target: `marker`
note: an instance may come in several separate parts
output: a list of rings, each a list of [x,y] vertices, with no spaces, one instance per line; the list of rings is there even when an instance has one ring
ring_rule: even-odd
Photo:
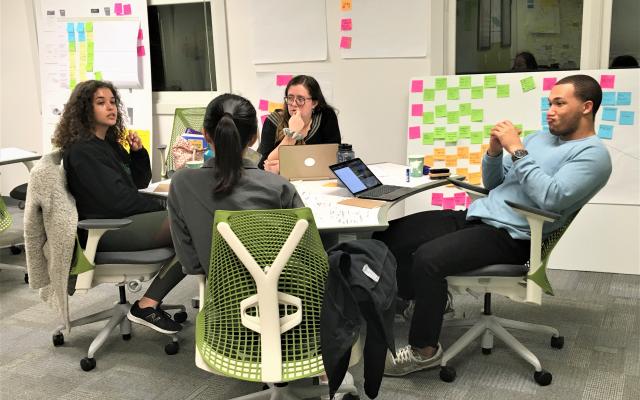
[[[406,176],[406,182],[410,182],[410,169],[408,168],[407,167],[405,172]]]

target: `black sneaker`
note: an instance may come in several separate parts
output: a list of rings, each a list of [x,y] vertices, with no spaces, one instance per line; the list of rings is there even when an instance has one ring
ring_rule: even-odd
[[[144,325],[164,334],[174,334],[182,329],[182,325],[171,319],[170,315],[161,309],[152,307],[140,308],[137,300],[131,307],[127,317],[132,322]]]

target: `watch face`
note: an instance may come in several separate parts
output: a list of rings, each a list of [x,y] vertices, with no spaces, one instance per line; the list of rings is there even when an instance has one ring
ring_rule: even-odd
[[[522,158],[528,154],[527,150],[523,149],[519,149],[515,151],[514,150],[513,157],[511,158],[518,159]]]

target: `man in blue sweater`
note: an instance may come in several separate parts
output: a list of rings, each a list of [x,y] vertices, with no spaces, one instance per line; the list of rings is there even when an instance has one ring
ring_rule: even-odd
[[[594,120],[602,98],[602,91],[597,81],[587,75],[575,75],[562,78],[550,91],[547,117],[549,132],[541,131],[521,140],[519,130],[509,121],[501,121],[492,128],[488,151],[482,161],[483,182],[486,188],[491,190],[487,197],[474,201],[467,211],[430,211],[411,215],[392,222],[386,231],[374,236],[388,245],[398,261],[398,270],[410,267],[410,283],[398,282],[400,288],[410,286],[415,300],[415,308],[409,332],[409,345],[397,351],[397,357],[386,362],[385,375],[400,376],[439,365],[442,354],[439,338],[447,297],[447,285],[445,277],[493,264],[523,264],[529,259],[530,233],[527,221],[505,204],[505,200],[562,214],[558,221],[544,226],[543,235],[547,235],[565,224],[566,219],[582,207],[606,184],[612,170],[609,152],[595,135]]]

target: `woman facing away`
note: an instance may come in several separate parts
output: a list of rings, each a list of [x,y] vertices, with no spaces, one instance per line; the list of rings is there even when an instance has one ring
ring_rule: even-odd
[[[167,212],[160,202],[139,192],[138,188],[146,188],[151,178],[151,172],[149,156],[136,132],[127,132],[124,122],[122,105],[118,91],[110,82],[90,80],[82,82],[75,87],[65,107],[60,121],[56,128],[52,143],[61,149],[69,189],[75,200],[79,219],[124,218],[132,220],[131,224],[123,228],[106,232],[99,242],[98,251],[137,251],[172,246]],[[133,304],[128,315],[129,320],[149,327],[160,332],[169,334],[178,332],[183,327],[159,306],[168,292],[185,277],[179,262],[164,265],[143,297]],[[86,241],[86,231],[80,230],[81,242]],[[126,139],[131,152],[126,151],[122,145]]]
[[[341,143],[341,137],[336,114],[334,110],[326,101],[318,83],[313,77],[305,75],[298,75],[291,79],[285,89],[285,106],[283,110],[277,110],[270,114],[264,122],[260,144],[258,151],[262,156],[258,166],[270,172],[279,173],[279,146],[287,145]]]

